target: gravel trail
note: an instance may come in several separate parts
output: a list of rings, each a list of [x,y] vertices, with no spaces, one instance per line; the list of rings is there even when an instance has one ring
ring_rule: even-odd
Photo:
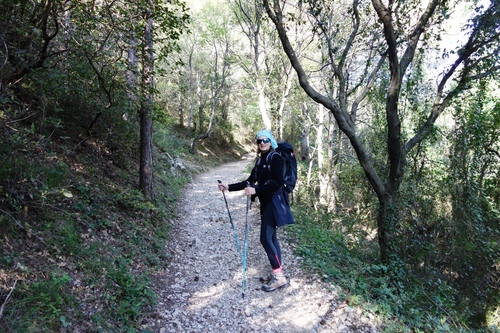
[[[348,332],[381,332],[380,323],[374,315],[364,313],[359,309],[349,306],[338,297],[334,286],[322,282],[321,278],[300,269],[301,259],[294,256],[292,247],[283,237],[286,227],[278,231],[283,252],[282,259],[285,272],[290,282],[288,286],[270,293],[263,292],[258,278],[268,272],[269,264],[259,240],[259,213],[258,201],[254,202],[248,213],[249,228],[247,262],[247,282],[244,299],[242,296],[242,267],[222,193],[217,189],[217,179],[230,183],[245,179],[253,162],[251,158],[226,164],[199,175],[187,188],[179,204],[179,218],[172,222],[171,239],[166,247],[171,263],[158,278],[160,295],[155,314],[145,326],[151,331],[160,333],[225,332],[293,333]],[[243,246],[246,215],[246,198],[242,192],[225,192],[229,207],[241,246]]]

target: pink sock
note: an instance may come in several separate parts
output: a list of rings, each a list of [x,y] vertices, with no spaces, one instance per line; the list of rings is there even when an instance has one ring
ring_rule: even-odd
[[[273,269],[273,273],[275,273],[275,274],[283,271],[282,267],[280,267],[276,269]]]

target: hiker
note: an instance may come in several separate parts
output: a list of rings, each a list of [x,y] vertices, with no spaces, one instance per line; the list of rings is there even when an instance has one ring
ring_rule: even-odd
[[[260,157],[251,172],[247,180],[233,184],[219,183],[218,186],[220,190],[236,191],[243,190],[246,196],[255,196],[259,197],[261,221],[260,240],[268,257],[272,270],[268,276],[261,277],[260,280],[263,283],[262,290],[269,292],[280,288],[284,286],[288,283],[283,270],[281,258],[281,250],[277,235],[277,226],[284,225],[283,220],[284,216],[275,216],[277,210],[273,206],[273,194],[279,193],[283,193],[282,188],[284,183],[283,170],[283,160],[279,154],[273,154],[267,166],[266,158],[278,145],[272,134],[269,130],[261,130],[256,134],[257,153]]]

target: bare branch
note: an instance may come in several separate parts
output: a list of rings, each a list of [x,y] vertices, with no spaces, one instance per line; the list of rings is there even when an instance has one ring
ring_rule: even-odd
[[[2,313],[3,315],[4,308],[12,294],[16,286],[18,280],[16,279],[14,282],[14,284],[6,298],[4,302],[0,308],[0,320],[2,317]]]
[[[0,209],[0,212],[10,217],[20,229],[28,233],[32,234],[29,230],[28,230],[16,219],[10,213]],[[35,237],[37,239],[43,244],[46,246],[48,246],[47,245],[44,240],[35,234],[33,234]]]

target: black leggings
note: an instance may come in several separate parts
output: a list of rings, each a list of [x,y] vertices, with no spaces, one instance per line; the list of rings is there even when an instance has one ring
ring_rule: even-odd
[[[273,269],[281,268],[281,250],[277,235],[276,225],[274,217],[272,210],[272,204],[270,203],[264,206],[261,212],[261,224],[260,241],[263,246],[268,257],[270,263]]]

